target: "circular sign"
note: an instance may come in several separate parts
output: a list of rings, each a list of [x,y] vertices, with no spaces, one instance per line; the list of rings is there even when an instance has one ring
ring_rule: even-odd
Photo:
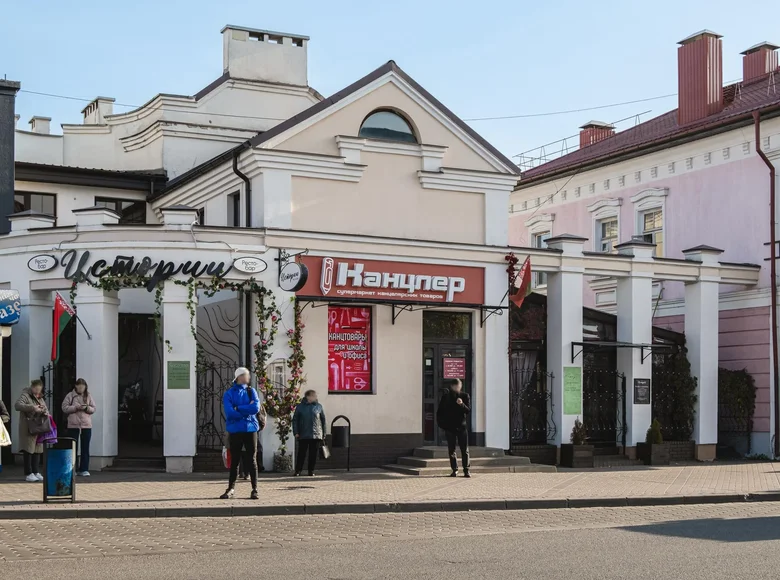
[[[308,270],[305,265],[295,262],[289,262],[280,270],[279,279],[279,285],[282,290],[291,292],[295,292],[301,289],[305,285],[308,278]]]
[[[241,272],[249,274],[255,274],[263,272],[267,269],[267,263],[260,258],[252,256],[243,256],[235,259],[233,263],[233,267]]]
[[[58,261],[56,257],[52,255],[38,255],[31,258],[28,262],[28,267],[31,271],[38,272],[44,272],[49,271],[57,267]]]

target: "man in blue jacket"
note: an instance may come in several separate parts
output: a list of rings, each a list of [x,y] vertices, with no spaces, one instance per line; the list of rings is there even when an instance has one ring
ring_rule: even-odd
[[[228,433],[231,458],[229,481],[227,491],[219,498],[228,500],[234,496],[239,466],[243,452],[244,464],[249,467],[252,489],[250,499],[258,499],[257,484],[257,458],[259,423],[257,418],[260,408],[260,400],[257,392],[250,384],[250,371],[246,368],[240,367],[235,372],[233,385],[223,394],[223,404],[226,421],[226,429]]]

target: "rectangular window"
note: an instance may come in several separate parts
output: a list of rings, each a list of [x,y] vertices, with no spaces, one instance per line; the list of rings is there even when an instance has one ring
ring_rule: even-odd
[[[598,251],[606,253],[614,253],[614,246],[617,245],[618,235],[618,222],[617,218],[608,218],[597,222]]]
[[[205,222],[205,207],[204,209],[203,207],[198,209],[198,224],[202,226],[206,225]]]
[[[542,232],[533,234],[532,242],[534,248],[547,248],[547,241],[551,236],[550,232]],[[540,272],[533,272],[532,288],[545,287],[547,283],[547,277],[546,273]]]
[[[227,226],[240,227],[241,223],[241,214],[240,203],[241,197],[239,192],[228,195],[227,200],[228,205],[227,210]]]
[[[14,213],[26,211],[32,211],[49,215],[56,217],[56,194],[49,194],[25,192],[15,192],[14,197]]]
[[[103,207],[114,211],[120,215],[119,224],[146,224],[146,201],[142,200],[129,200],[113,198],[95,197],[95,206],[99,207]]]
[[[368,307],[354,307],[328,306],[328,393],[343,394],[355,393],[360,394],[372,393],[372,363],[371,336],[372,310]]]
[[[647,242],[656,244],[655,253],[656,256],[664,256],[663,246],[664,242],[663,237],[663,213],[661,208],[644,212],[640,217],[642,228],[642,239]]]

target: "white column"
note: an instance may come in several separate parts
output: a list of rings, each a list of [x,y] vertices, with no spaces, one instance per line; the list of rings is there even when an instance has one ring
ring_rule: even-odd
[[[252,227],[259,228],[264,227],[286,229],[291,228],[292,204],[292,192],[291,173],[287,171],[268,169],[264,169],[262,173],[252,178]]]
[[[188,295],[188,288],[176,284],[172,281],[165,281],[164,286],[162,312],[163,336],[163,385],[164,389],[163,402],[163,444],[166,461],[166,471],[172,473],[191,473],[196,452],[197,436],[196,342],[191,332],[190,315],[187,305]],[[192,306],[197,310],[197,297],[193,297],[196,303]]]
[[[559,272],[547,273],[547,372],[553,373],[552,389],[553,420],[558,430],[552,443],[556,445],[570,442],[571,431],[577,418],[582,419],[582,354],[576,354],[582,349],[576,346],[574,352],[576,358],[572,360],[572,343],[582,341],[583,281],[584,268],[581,263],[582,250],[585,238],[566,234],[547,240],[548,247],[562,251],[562,264]]]
[[[508,350],[509,346],[508,330],[509,312],[491,314],[484,323],[484,341],[482,347],[484,351],[484,385],[474,385],[478,388],[484,388],[485,414],[485,446],[503,449],[510,449],[509,386]],[[487,305],[498,305],[505,295],[508,282],[506,268],[502,265],[486,267],[485,276],[485,296]],[[489,313],[477,312],[480,319]],[[472,397],[472,403],[479,401],[479,397]]]
[[[76,336],[77,343],[76,368],[77,376],[86,381],[96,406],[96,412],[93,416],[92,438],[90,448],[92,463],[97,470],[111,464],[118,451],[118,309],[119,301],[115,292],[108,292],[92,287],[87,284],[80,284],[75,301],[76,312],[83,326],[77,322]]]
[[[652,344],[652,260],[654,245],[638,241],[632,241],[616,246],[620,254],[633,256],[633,267],[629,277],[617,279],[617,341],[632,344]],[[649,352],[634,348],[617,348],[617,370],[625,375],[626,385],[626,447],[635,447],[638,442],[644,442],[647,430],[652,420],[652,410],[651,399],[638,403],[635,399],[635,381],[642,383],[649,380],[652,397],[652,357]]]
[[[697,398],[693,437],[696,444],[696,459],[709,461],[715,458],[718,430],[718,348],[719,326],[719,296],[718,257],[723,251],[707,246],[701,246],[682,251],[687,260],[702,262],[699,282],[687,284],[685,290],[685,327],[686,343],[692,375],[697,379]]]
[[[29,385],[31,380],[41,378],[43,367],[51,362],[51,342],[53,307],[50,291],[26,291],[20,289],[22,309],[19,323],[15,325],[11,341],[11,400],[6,402],[9,410],[14,418],[13,425],[18,425],[18,414],[14,409],[14,405],[22,390]],[[13,453],[18,453],[18,438],[11,432]]]

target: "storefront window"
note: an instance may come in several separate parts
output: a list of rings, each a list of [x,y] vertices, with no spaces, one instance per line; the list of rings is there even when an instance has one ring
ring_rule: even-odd
[[[427,311],[423,313],[423,336],[424,340],[467,340],[471,338],[471,315],[467,313]]]

